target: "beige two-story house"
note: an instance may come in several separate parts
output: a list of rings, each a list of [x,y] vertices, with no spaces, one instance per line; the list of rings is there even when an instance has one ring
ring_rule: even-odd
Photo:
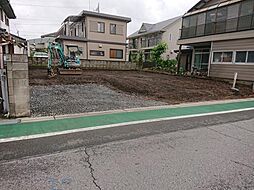
[[[237,72],[240,80],[250,81],[254,81],[254,0],[201,0],[183,16],[183,20],[180,39],[177,43],[181,46],[186,45],[193,47],[191,52],[192,58],[190,62],[184,62],[181,58],[181,67],[206,73],[208,76],[222,78],[233,79]],[[185,57],[184,52],[180,52],[180,57]],[[190,63],[191,67],[185,66]]]
[[[79,15],[75,16],[70,16],[65,19],[62,26],[58,32],[42,36],[43,37],[55,37],[57,42],[61,43],[64,49],[65,56],[71,56],[78,55],[80,59],[91,60],[97,60],[120,61],[126,61],[127,45],[126,41],[127,35],[127,24],[132,21],[130,18],[89,11],[82,11]]]
[[[129,36],[128,35],[129,45],[129,55],[135,54],[140,50],[144,52],[145,57],[145,61],[148,61],[150,57],[151,50],[157,45],[162,42],[163,42],[167,43],[168,47],[168,48],[167,52],[163,55],[164,58],[171,59],[175,59],[177,55],[174,50],[178,50],[177,40],[178,40],[180,35],[181,21],[181,17],[176,17],[154,24],[143,23],[140,29],[134,33]]]

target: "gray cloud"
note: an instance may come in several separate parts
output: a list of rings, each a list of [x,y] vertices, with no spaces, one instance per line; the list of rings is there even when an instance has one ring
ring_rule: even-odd
[[[20,35],[28,39],[38,37],[43,34],[53,32],[59,29],[62,21],[68,16],[78,14],[83,10],[89,10],[89,0],[11,0],[11,3],[17,16],[17,19],[11,21],[11,31],[16,34],[19,30]],[[92,10],[96,8],[99,1],[101,12],[131,17],[133,21],[128,26],[128,34],[135,32],[143,22],[154,23],[184,14],[187,10],[193,6],[199,0],[90,0]],[[30,6],[23,6],[25,5],[32,5]]]

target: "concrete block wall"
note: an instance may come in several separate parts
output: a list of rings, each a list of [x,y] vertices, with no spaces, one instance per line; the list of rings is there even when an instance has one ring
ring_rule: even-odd
[[[12,55],[6,55],[7,70],[8,82],[9,96],[10,112],[10,116],[13,117],[21,117],[30,116],[30,91],[29,86],[28,65],[28,59],[27,55],[19,54],[16,54]]]
[[[135,63],[120,61],[108,61],[90,60],[81,60],[81,65],[83,69],[96,69],[113,70],[137,70],[138,68],[136,64]]]

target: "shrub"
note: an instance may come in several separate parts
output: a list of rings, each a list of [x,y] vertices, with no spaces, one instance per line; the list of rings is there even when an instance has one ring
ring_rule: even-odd
[[[163,60],[160,62],[159,63],[157,66],[157,69],[162,70],[173,73],[176,73],[177,67],[177,60],[171,59],[173,60]]]

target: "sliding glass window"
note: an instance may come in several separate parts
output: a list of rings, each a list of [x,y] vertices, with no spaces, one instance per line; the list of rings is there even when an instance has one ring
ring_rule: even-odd
[[[205,31],[205,25],[206,17],[206,13],[200,13],[202,14],[198,14],[197,19],[197,23],[196,36],[203,36]]]
[[[235,4],[230,6],[229,5],[227,13],[227,17],[226,32],[232,32],[237,30],[238,20],[239,12],[240,4]]]
[[[196,32],[197,20],[197,15],[194,15],[190,17],[190,22],[189,33],[189,37],[195,37],[196,36]]]
[[[214,34],[215,32],[215,28],[216,14],[217,10],[216,9],[214,10],[208,11],[206,16],[206,20],[205,33],[207,35]]]
[[[252,0],[245,0],[247,1],[243,1],[240,8],[240,15],[239,19],[238,30],[244,30],[249,29],[251,28],[253,13],[254,5],[254,1]]]
[[[227,12],[227,7],[222,7],[224,8],[219,8],[217,11],[216,26],[216,33],[224,33],[226,29]]]

